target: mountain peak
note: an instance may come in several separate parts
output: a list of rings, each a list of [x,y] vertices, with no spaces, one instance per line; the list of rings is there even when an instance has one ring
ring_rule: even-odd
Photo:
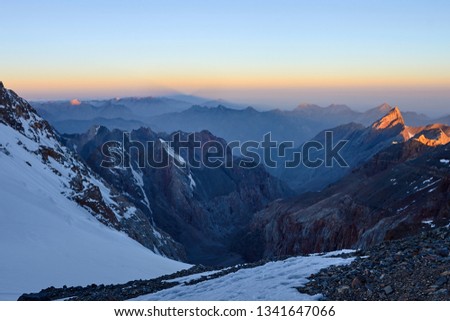
[[[55,138],[55,133],[47,121],[41,118],[30,104],[25,100],[19,96],[13,91],[4,87],[0,85],[0,122],[12,128],[27,137],[39,143],[42,139]]]
[[[296,109],[299,110],[316,109],[320,108],[320,106],[314,104],[306,103],[302,103],[298,105]]]
[[[217,110],[225,111],[229,109],[230,108],[228,108],[225,106],[221,104],[220,103],[217,107]]]
[[[381,130],[391,128],[398,126],[405,127],[405,123],[402,115],[398,107],[397,106],[394,108],[390,109],[390,111],[383,117],[372,125],[372,129],[373,128],[377,130]]]
[[[72,99],[70,102],[70,105],[73,106],[77,106],[81,105],[81,101],[80,100],[75,98],[76,99]]]
[[[254,108],[250,106],[249,106],[245,108],[244,111],[251,112],[256,112],[258,111]]]
[[[352,112],[352,109],[346,105],[342,104],[331,104],[326,108],[327,112],[333,113],[335,114]]]
[[[3,89],[4,87],[3,83],[4,82],[0,81],[0,89]]]
[[[388,113],[388,112],[393,109],[392,108],[388,103],[385,102],[380,105],[376,107],[376,109],[382,112]]]

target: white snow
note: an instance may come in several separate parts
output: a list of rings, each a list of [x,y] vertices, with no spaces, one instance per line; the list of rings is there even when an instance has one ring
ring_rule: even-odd
[[[450,160],[446,159],[440,159],[440,163],[445,164],[449,164],[450,162]]]
[[[2,144],[6,145],[11,155],[0,153],[0,246],[0,300],[17,299],[23,292],[34,292],[50,286],[76,285],[120,283],[142,278],[151,278],[181,270],[190,266],[157,255],[122,233],[103,225],[84,209],[64,196],[62,192],[64,178],[55,174],[50,166],[57,164],[44,164],[36,154],[27,151],[16,143],[19,139],[29,147],[36,143],[6,126],[0,123],[0,137]],[[64,167],[59,165],[58,170],[63,171]]]
[[[398,213],[403,211],[407,209],[410,205],[405,205],[407,206],[398,209],[397,212]]]
[[[196,186],[196,184],[193,178],[191,173],[189,173],[188,177],[189,179],[190,189],[193,191]]]
[[[111,194],[111,190],[105,186],[103,182],[94,177],[89,177],[90,183],[99,187],[99,189],[102,195],[102,197],[106,204],[111,206],[118,207],[118,205]]]
[[[425,190],[430,187],[434,185],[435,185],[441,181],[441,179],[438,179],[433,182],[434,178],[435,177],[430,177],[432,178],[427,179],[422,182],[423,187],[415,186],[412,192],[416,193]],[[408,194],[410,193],[408,190]],[[428,191],[431,192],[433,191]]]
[[[430,226],[431,228],[435,227],[435,223],[434,225],[433,220],[423,220],[422,223]]]
[[[410,128],[406,128],[406,130],[408,134],[408,139],[410,139],[415,135],[411,133],[409,129]]]
[[[398,184],[397,179],[393,178],[389,180],[391,181],[389,182],[394,183],[392,185],[394,186]]]
[[[135,214],[137,210],[135,207],[130,207],[126,209],[123,214],[123,218],[128,219],[132,218]]]
[[[160,138],[161,139],[159,139],[164,149],[168,154],[170,156],[176,160],[180,165],[184,166],[186,163],[186,162],[183,157],[176,153],[175,152],[173,148],[171,147],[169,143],[164,140]]]
[[[341,258],[331,257],[331,255],[337,254],[332,252],[322,256],[317,255],[302,257],[294,257],[283,261],[271,262],[259,267],[247,269],[242,269],[219,278],[198,283],[190,286],[181,284],[169,289],[146,295],[133,299],[140,301],[151,300],[174,300],[178,301],[205,300],[242,300],[246,301],[271,300],[281,300],[285,301],[300,300],[315,300],[320,299],[321,295],[310,296],[310,295],[300,293],[294,288],[303,285],[308,282],[307,277],[323,268],[333,265],[338,265],[349,264],[354,258]]]
[[[431,183],[434,178],[435,177],[432,177],[426,180],[424,180],[422,184],[427,184]]]
[[[139,187],[144,198],[142,201],[149,209],[152,213],[149,200],[145,192],[144,188],[143,173],[141,172],[137,173],[131,165],[131,171],[135,181],[138,186]]]

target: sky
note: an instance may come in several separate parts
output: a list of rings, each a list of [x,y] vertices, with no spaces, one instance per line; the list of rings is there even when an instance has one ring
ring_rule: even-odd
[[[417,1],[289,0],[267,1],[246,0],[234,1],[149,0],[107,1],[100,0],[56,1],[51,0],[27,1],[2,1],[0,16],[0,80],[28,99],[94,98],[124,96],[142,96],[176,92],[226,99],[263,107],[292,108],[301,103],[315,103],[323,105],[342,103],[357,109],[366,109],[385,102],[429,114],[446,114],[450,109],[450,1]]]

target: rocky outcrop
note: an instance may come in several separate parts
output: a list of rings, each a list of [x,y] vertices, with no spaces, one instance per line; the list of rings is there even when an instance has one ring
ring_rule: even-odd
[[[335,266],[322,270],[318,274],[311,275],[309,283],[297,290],[312,295],[320,293],[324,295],[323,300],[351,300],[364,301],[369,300],[374,301],[387,300],[392,301],[396,300],[407,301],[416,300],[420,301],[429,300],[448,301],[450,297],[450,262],[449,258],[450,238],[450,227],[428,230],[428,227],[424,227],[422,232],[416,236],[390,242],[386,242],[358,253],[359,257],[347,266]]]
[[[373,123],[371,127],[375,130],[384,130],[397,127],[398,126],[402,129],[404,129],[406,125],[403,119],[403,117],[398,107],[395,107],[389,111],[386,115],[379,120],[374,123]]]
[[[444,131],[444,130],[446,126],[442,126],[436,127],[438,126],[431,127],[431,126],[424,129],[417,134],[414,138],[414,139],[423,144],[429,146],[433,147],[450,143],[450,138]]]

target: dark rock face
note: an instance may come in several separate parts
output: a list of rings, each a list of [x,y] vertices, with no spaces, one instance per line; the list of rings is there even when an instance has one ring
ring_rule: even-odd
[[[158,134],[147,128],[141,128],[130,133],[131,140],[141,142],[145,148],[145,153],[127,155],[131,160],[129,168],[118,167],[114,168],[105,168],[99,165],[104,158],[101,148],[104,143],[110,141],[123,142],[123,132],[118,130],[110,131],[103,127],[98,127],[85,134],[79,135],[65,135],[66,144],[75,148],[87,164],[119,192],[125,199],[134,204],[149,217],[153,219],[156,225],[168,233],[177,241],[185,246],[189,262],[213,265],[225,265],[241,262],[242,258],[231,250],[233,237],[242,230],[246,229],[254,214],[275,199],[288,195],[289,191],[280,181],[272,177],[261,167],[250,169],[239,167],[236,160],[230,168],[223,167],[212,169],[202,165],[198,168],[179,166],[189,158],[203,159],[207,156],[199,150],[194,154],[187,154],[186,150],[180,149],[180,155],[171,156],[166,152],[165,141],[172,141],[172,135]],[[214,141],[225,147],[226,142],[207,131],[195,133],[195,139],[203,144]],[[155,168],[144,162],[144,166],[139,166],[145,155],[155,160],[169,159],[169,166],[162,168]],[[187,142],[187,134],[180,132],[181,139]],[[147,143],[152,142],[154,149]],[[227,151],[231,160],[231,151]]]
[[[14,91],[6,89],[2,83],[0,87],[0,122],[1,122],[30,138],[37,141],[39,143],[42,138],[56,139],[56,136],[48,122],[38,116],[35,110],[22,98],[17,95]]]
[[[185,259],[186,257],[182,246],[176,242],[167,234],[157,228],[149,216],[117,192],[113,187],[103,180],[81,161],[76,154],[67,149],[61,142],[61,138],[46,121],[39,116],[29,103],[12,91],[2,87],[0,91],[0,122],[11,128],[35,142],[38,147],[34,151],[24,146],[25,151],[33,154],[49,167],[48,168],[64,182],[60,192],[86,209],[98,220],[104,224],[126,233],[132,238],[154,251],[175,259]],[[7,154],[7,147],[3,147],[5,151]]]
[[[450,153],[450,145],[434,147],[427,146],[416,140],[411,140],[405,143],[393,145],[374,156],[372,159],[335,184],[318,193],[304,194],[292,199],[276,201],[255,215],[251,225],[252,229],[242,239],[250,243],[243,253],[250,251],[255,244],[251,243],[252,239],[264,240],[264,250],[260,252],[263,257],[275,257],[281,255],[292,255],[335,250],[345,248],[365,248],[383,241],[397,239],[415,234],[427,223],[438,225],[448,224],[450,217],[450,168],[446,161]],[[260,240],[256,246],[261,247]]]
[[[371,300],[375,301],[384,300],[450,300],[450,261],[448,256],[448,248],[450,244],[450,231],[448,227],[438,229],[426,230],[413,237],[410,237],[395,241],[387,242],[358,253],[359,257],[347,266],[335,266],[324,269],[310,277],[310,282],[297,290],[304,293],[313,294],[322,293],[325,300]],[[442,252],[443,247],[447,251]]]

